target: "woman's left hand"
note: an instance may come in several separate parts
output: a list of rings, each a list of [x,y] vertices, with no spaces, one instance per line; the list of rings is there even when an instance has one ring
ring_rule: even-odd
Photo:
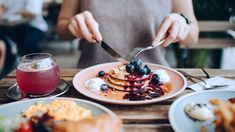
[[[187,36],[189,32],[189,26],[186,22],[186,21],[181,15],[176,13],[173,13],[171,14],[165,18],[161,24],[161,25],[153,42],[152,45],[157,45],[161,40],[165,39],[164,43],[162,45],[163,47],[167,47],[169,44],[180,41],[184,40]]]

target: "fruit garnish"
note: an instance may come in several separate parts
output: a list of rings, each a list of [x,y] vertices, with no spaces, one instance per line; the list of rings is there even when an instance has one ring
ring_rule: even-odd
[[[152,76],[152,80],[151,80],[155,85],[159,84],[160,80],[159,75],[158,74],[155,74]]]
[[[136,59],[130,62],[130,63],[126,65],[126,71],[129,73],[136,73],[141,76],[146,75],[144,74],[149,74],[151,72],[151,68],[150,70],[149,66],[145,65],[146,66],[142,67],[142,61],[138,59]]]
[[[147,72],[147,74],[151,73],[151,68],[147,65],[145,65],[144,68],[146,68]]]
[[[126,67],[126,71],[129,73],[133,73],[135,70],[135,66],[131,64],[127,64]]]
[[[136,59],[132,61],[129,63],[133,65],[136,67],[142,67],[142,61],[140,59]]]
[[[107,84],[102,84],[100,88],[102,92],[103,91],[107,91],[108,89],[108,88]]]
[[[234,105],[235,103],[235,98],[229,98],[229,100],[228,98],[229,102],[233,103]]]
[[[98,74],[99,77],[103,77],[105,74],[105,72],[103,71],[99,71]]]

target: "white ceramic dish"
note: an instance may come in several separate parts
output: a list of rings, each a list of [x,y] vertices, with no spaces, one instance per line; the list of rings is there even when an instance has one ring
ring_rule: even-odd
[[[208,101],[211,99],[217,98],[223,101],[227,101],[230,98],[234,98],[235,96],[235,91],[201,91],[203,92],[199,92],[188,94],[177,99],[171,106],[169,112],[169,117],[170,123],[173,128],[176,132],[200,132],[201,127],[201,123],[199,122],[194,121],[187,116],[184,111],[184,106],[189,103],[195,102],[196,103],[209,103]],[[209,129],[208,132],[214,131],[214,126],[213,124],[207,127]]]

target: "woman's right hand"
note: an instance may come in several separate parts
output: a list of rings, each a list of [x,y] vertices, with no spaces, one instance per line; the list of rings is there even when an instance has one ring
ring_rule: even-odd
[[[71,19],[69,24],[68,27],[69,30],[75,37],[82,38],[86,39],[88,42],[93,43],[97,41],[99,42],[102,41],[102,37],[100,32],[99,30],[99,26],[97,22],[95,20],[92,15],[89,11],[85,11],[81,13],[76,15],[72,18]]]

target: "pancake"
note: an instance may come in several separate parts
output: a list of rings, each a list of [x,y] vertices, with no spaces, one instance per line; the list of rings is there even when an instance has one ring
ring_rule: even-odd
[[[145,84],[151,82],[148,80],[138,81],[132,82],[134,81],[127,81],[114,78],[110,76],[109,78],[108,78],[110,82],[116,85],[127,86],[133,86],[140,87],[144,85]]]
[[[129,79],[125,77],[130,74],[127,72],[126,73],[125,66],[123,65],[119,65],[121,66],[118,66],[114,68],[110,71],[110,76],[112,76],[114,78],[121,80],[127,80]]]
[[[114,84],[108,79],[107,78],[106,83],[109,87],[122,91],[126,91],[125,90],[124,86],[119,85],[115,84]]]
[[[139,81],[148,80],[152,74],[145,75],[143,76],[135,75],[131,75],[127,72],[126,71],[126,70],[124,65],[119,65],[121,66],[116,67],[111,70],[109,74],[110,74],[111,77],[117,79],[127,81]]]
[[[125,91],[127,88],[130,89],[133,87],[140,87],[138,88],[148,85],[151,79],[152,73],[149,73],[151,74],[141,76],[136,74],[136,73],[131,74],[126,71],[126,66],[124,65],[120,65],[114,68],[109,72],[109,76],[105,79],[108,86],[115,89],[123,91]]]
[[[130,86],[131,84],[129,81],[117,79],[118,78],[114,78],[111,76],[107,79],[112,83],[117,85],[126,86]]]

